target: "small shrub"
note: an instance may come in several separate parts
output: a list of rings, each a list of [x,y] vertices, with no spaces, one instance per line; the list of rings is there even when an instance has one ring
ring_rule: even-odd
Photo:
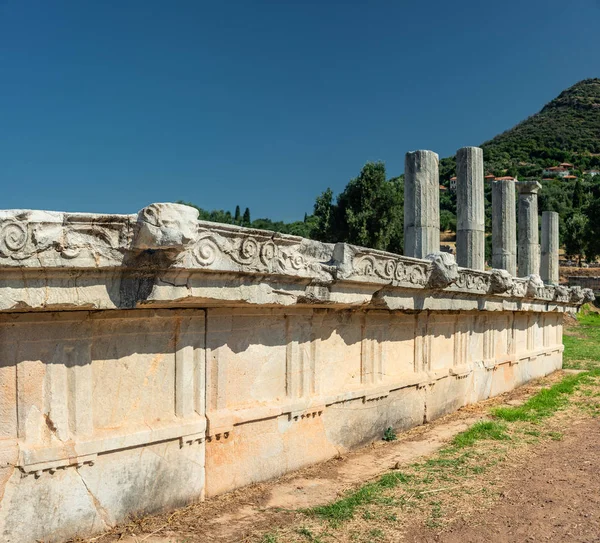
[[[392,427],[388,427],[385,431],[383,435],[383,440],[388,442],[397,440],[397,437],[396,433]]]

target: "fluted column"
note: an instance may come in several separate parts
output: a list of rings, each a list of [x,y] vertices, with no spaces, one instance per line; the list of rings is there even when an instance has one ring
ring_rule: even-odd
[[[404,255],[417,258],[424,258],[429,254],[439,251],[440,241],[439,194],[439,159],[436,153],[425,149],[407,153],[405,158],[404,201]]]
[[[515,184],[514,180],[499,180],[492,182],[492,267],[496,269],[504,269],[515,277],[517,273],[517,244],[516,221],[516,205]]]
[[[457,262],[459,266],[480,270],[484,270],[485,260],[485,232],[484,189],[483,154],[482,148],[472,147],[466,147],[458,150],[456,155],[457,171],[457,240],[456,244]]]
[[[536,181],[516,182],[517,189],[519,193],[518,200],[518,277],[525,277],[531,274],[539,274],[540,266],[540,254],[538,224],[538,192],[542,185]]]
[[[559,213],[545,210],[542,214],[541,266],[540,275],[545,284],[559,284]]]

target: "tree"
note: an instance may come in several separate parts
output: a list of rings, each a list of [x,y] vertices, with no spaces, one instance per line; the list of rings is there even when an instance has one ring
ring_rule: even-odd
[[[573,198],[572,205],[574,210],[579,210],[584,204],[585,196],[582,184],[579,178],[576,181],[575,186],[573,192]]]
[[[448,231],[456,232],[457,222],[456,215],[450,211],[446,209],[442,209],[440,212],[440,230],[443,232]]]
[[[385,165],[381,162],[369,162],[362,169],[359,176],[350,181],[343,192],[338,196],[336,205],[333,210],[333,236],[337,240],[372,248],[397,252],[401,252],[403,244],[403,181],[399,178],[386,181]]]
[[[333,205],[333,191],[328,187],[321,195],[317,197],[314,206],[314,211],[313,215],[315,219],[313,229],[311,232],[311,237],[317,240],[327,242],[331,242],[335,241],[332,236],[332,227]]]
[[[236,205],[234,217],[234,223],[239,226],[241,217],[240,207],[239,205]]]
[[[564,236],[565,250],[566,254],[571,257],[578,256],[579,266],[581,266],[582,254],[585,254],[587,224],[588,220],[586,216],[581,213],[576,211],[565,221],[565,232]]]
[[[248,207],[246,207],[244,212],[242,222],[242,226],[246,226],[247,227],[251,226],[251,222],[250,211]]]

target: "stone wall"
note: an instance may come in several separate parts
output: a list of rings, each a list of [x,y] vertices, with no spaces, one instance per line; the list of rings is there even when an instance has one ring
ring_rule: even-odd
[[[590,291],[543,283],[538,276],[515,277],[506,271],[458,268],[451,254],[434,252],[419,259],[342,244],[325,244],[291,236],[198,221],[195,209],[173,204],[152,204],[135,215],[89,215],[20,210],[0,211],[0,387],[0,529],[3,541],[14,543],[53,542],[106,529],[131,516],[172,508],[283,474],[376,439],[390,426],[404,430],[561,368],[562,360],[562,315],[594,297]],[[481,236],[466,236],[463,246],[481,243]],[[420,218],[414,222],[435,230],[434,222]],[[471,167],[468,182],[478,179],[480,169]],[[431,176],[431,167],[418,182],[429,183]],[[411,249],[421,253],[430,240]]]

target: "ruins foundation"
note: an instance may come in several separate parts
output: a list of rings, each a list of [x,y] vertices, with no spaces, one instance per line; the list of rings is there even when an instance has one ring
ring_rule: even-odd
[[[407,429],[508,390],[562,367],[562,316],[593,297],[589,291],[543,283],[536,274],[518,278],[504,269],[484,270],[481,261],[480,212],[462,222],[476,269],[458,267],[451,254],[437,252],[438,239],[428,241],[440,214],[433,222],[416,210],[438,200],[429,189],[429,176],[437,177],[437,155],[425,154],[413,178],[417,197],[407,200],[413,221],[415,258],[340,243],[327,244],[287,235],[199,221],[196,209],[176,204],[152,204],[133,215],[102,215],[23,210],[0,211],[0,386],[0,529],[3,541],[13,543],[54,542],[107,529],[130,516],[182,506],[327,459],[381,437],[386,428]],[[475,152],[462,183],[483,183]],[[478,198],[479,188],[467,191]]]

